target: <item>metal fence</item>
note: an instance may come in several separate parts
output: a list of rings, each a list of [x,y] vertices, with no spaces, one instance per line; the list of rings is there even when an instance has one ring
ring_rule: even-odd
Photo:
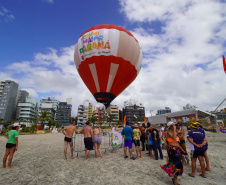
[[[77,153],[77,158],[79,158],[79,154],[82,152],[85,152],[84,137],[84,135],[82,134],[74,134],[73,139],[73,148],[75,153]],[[111,133],[107,132],[104,132],[104,135],[102,132],[101,137],[102,139],[100,147],[102,151],[103,150],[104,150],[104,154],[105,152],[106,154],[107,150],[112,149],[112,137]],[[93,147],[93,151],[95,151],[94,149]]]

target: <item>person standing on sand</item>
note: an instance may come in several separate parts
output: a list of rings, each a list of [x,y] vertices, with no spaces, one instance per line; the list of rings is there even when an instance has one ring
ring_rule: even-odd
[[[141,128],[140,129],[141,133],[141,137],[140,137],[142,144],[142,151],[145,151],[145,137],[146,139],[145,134],[145,124],[143,123]]]
[[[152,138],[151,134],[152,132],[152,128],[148,130],[149,134],[147,135],[147,139],[149,147],[148,146],[149,150],[149,155],[152,159],[153,158],[152,151],[154,150]]]
[[[163,157],[162,150],[160,144],[161,146],[161,141],[160,139],[159,132],[155,127],[155,125],[152,125],[152,135],[151,133],[153,144],[155,155],[155,159],[158,160],[158,152],[159,150],[160,158],[163,159]]]
[[[204,154],[206,150],[205,144],[206,146],[207,141],[202,132],[198,131],[198,127],[196,125],[192,124],[190,126],[191,130],[187,135],[188,140],[193,146],[194,144],[194,148],[193,152],[191,149],[191,157],[192,173],[187,174],[189,175],[189,176],[194,178],[195,177],[196,163],[198,157],[198,161],[199,160],[202,172],[203,173],[199,175],[206,179],[205,172]]]
[[[73,121],[72,124],[62,129],[62,133],[65,135],[64,142],[65,140],[65,145],[64,150],[65,160],[67,160],[67,151],[68,143],[71,149],[71,156],[72,160],[74,158],[73,155],[73,139],[72,139],[74,131],[77,135],[78,132],[75,126],[75,121]],[[66,134],[65,132],[66,130]]]
[[[117,132],[123,130],[121,129],[117,128],[115,124],[114,124],[112,128],[112,133]]]
[[[140,158],[142,158],[141,154],[140,141],[141,132],[138,128],[138,126],[139,125],[135,124],[134,125],[133,133],[134,132],[133,138],[135,146],[137,157],[135,158],[139,159],[139,152],[140,154]]]
[[[85,160],[87,160],[90,150],[93,150],[93,130],[91,126],[90,127],[90,123],[88,120],[86,123],[86,126],[82,128],[83,129],[79,132],[84,134],[85,153]]]
[[[181,148],[177,140],[177,136],[175,123],[170,121],[170,122],[167,123],[168,129],[167,127],[166,139],[168,142],[167,151],[169,159],[169,161],[167,164],[160,166],[170,177],[174,177],[172,179],[174,185],[179,185],[178,180],[178,176],[183,174],[183,166],[180,159],[181,155],[179,147],[180,148]],[[183,149],[182,150],[183,152]]]
[[[3,167],[1,168],[6,168],[6,163],[8,156],[9,156],[8,162],[8,166],[7,168],[13,168],[13,166],[11,166],[12,161],[14,153],[18,150],[18,139],[19,133],[18,133],[20,125],[18,123],[14,123],[12,126],[12,130],[11,130],[4,134],[5,138],[8,139],[6,146],[6,150],[5,154],[3,158]]]
[[[95,154],[96,158],[98,157],[98,153],[96,152],[99,152],[100,157],[102,157],[101,148],[100,150],[101,140],[101,128],[98,127],[100,126],[96,124],[94,125],[95,127],[93,130],[93,141],[95,149]]]
[[[185,158],[188,166],[189,164],[189,158],[186,150],[185,139],[185,132],[183,128],[181,128],[181,126],[179,122],[176,124],[177,137],[178,135],[179,139],[180,142],[179,143],[181,147],[182,147],[185,152],[186,153],[182,154],[182,163],[185,163]]]
[[[204,154],[204,158],[206,163],[206,166],[205,171],[211,171],[209,165],[209,159],[207,154],[208,144],[207,142],[206,145],[206,150]],[[198,131],[202,132],[205,138],[205,132],[201,125],[202,124],[198,121],[197,121],[192,124],[197,125],[198,129]],[[196,171],[201,172],[203,171],[200,169]]]
[[[132,136],[134,133],[132,129],[129,125],[129,122],[126,122],[126,127],[123,128],[122,133],[121,133],[125,140],[124,141],[124,157],[125,159],[129,157],[125,154],[127,154],[127,147],[129,148],[130,158],[130,159],[134,160],[137,159],[133,157],[132,152]]]

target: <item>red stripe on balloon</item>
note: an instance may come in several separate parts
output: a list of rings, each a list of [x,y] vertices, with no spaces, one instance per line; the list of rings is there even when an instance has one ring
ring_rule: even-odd
[[[81,63],[78,70],[79,73],[84,82],[89,89],[92,94],[94,95],[97,91],[92,75],[90,70],[89,65],[95,63],[96,68],[97,72],[100,89],[100,92],[106,92],[106,90],[108,82],[111,63],[119,64],[119,68],[118,69],[113,83],[110,92],[116,96],[117,96],[127,87],[131,84],[136,77],[137,75],[137,71],[133,65],[128,61],[124,60],[123,58],[112,56],[94,56],[90,58],[88,58]]]

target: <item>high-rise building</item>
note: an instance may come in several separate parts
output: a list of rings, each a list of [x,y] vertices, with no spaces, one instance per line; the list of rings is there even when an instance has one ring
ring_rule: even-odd
[[[88,107],[86,107],[83,105],[79,105],[78,107],[77,120],[77,124],[81,124],[81,125],[85,124],[88,120]]]
[[[102,122],[103,124],[107,123],[107,114],[106,110],[104,106],[102,107],[101,105],[100,107],[96,107],[96,108],[93,112],[93,117],[95,117],[96,118],[98,122]]]
[[[123,119],[126,114],[126,121],[133,122],[140,119],[140,120],[144,120],[145,116],[145,109],[142,105],[142,104],[134,100],[129,100],[124,102],[124,108],[122,109],[123,113]]]
[[[26,97],[26,99],[25,100],[18,103],[17,110],[17,116],[15,116],[21,120],[21,122],[19,123],[24,124],[27,126],[31,126],[34,123],[38,116],[38,101],[31,97]]]
[[[0,81],[0,119],[4,121],[2,122],[7,122],[13,119],[15,119],[16,115],[16,109],[18,94],[18,84],[15,82],[10,80],[6,80],[4,81]]]
[[[165,107],[165,109],[161,109],[157,110],[157,114],[156,115],[166,114],[167,113],[171,113],[171,109],[169,107]]]
[[[26,98],[30,95],[29,94],[26,90],[23,90],[19,89],[18,94],[18,103],[21,102],[25,102]]]
[[[54,120],[56,120],[56,112],[58,107],[59,101],[54,98],[50,97],[46,98],[48,99],[44,99],[40,100],[40,103],[39,114],[41,114],[41,112],[46,111],[48,112],[48,116],[50,117]]]
[[[68,102],[59,102],[57,111],[56,116],[56,122],[60,124],[61,125],[70,125],[71,123],[71,115],[72,105],[67,103]]]
[[[113,119],[114,124],[115,123],[118,122],[119,118],[119,111],[118,106],[114,105],[110,105],[106,110],[109,117],[111,115]]]

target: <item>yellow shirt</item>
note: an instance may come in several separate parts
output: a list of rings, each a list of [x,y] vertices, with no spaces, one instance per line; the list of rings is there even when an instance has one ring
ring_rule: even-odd
[[[140,140],[140,130],[138,128],[134,128],[136,129],[133,129],[134,134],[133,139],[136,140]]]

